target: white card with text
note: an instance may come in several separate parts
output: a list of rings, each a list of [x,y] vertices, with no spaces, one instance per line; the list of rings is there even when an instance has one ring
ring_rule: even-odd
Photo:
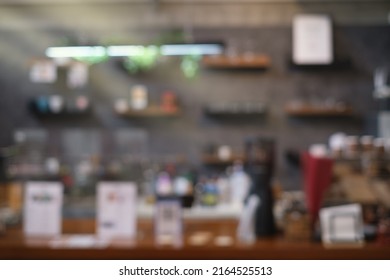
[[[128,239],[136,237],[137,204],[137,188],[135,184],[131,182],[101,182],[98,184],[97,207],[97,233],[99,237],[108,239],[115,238],[123,238]]]
[[[323,243],[327,244],[332,243],[358,243],[364,240],[363,222],[362,213],[362,208],[360,204],[349,204],[346,205],[322,208],[319,215],[320,217],[321,228],[322,238]]]
[[[298,15],[294,17],[293,24],[293,62],[297,64],[331,64],[333,61],[333,44],[332,25],[330,17],[326,15]]]
[[[163,199],[157,201],[155,207],[154,221],[155,231],[155,240],[157,245],[164,245],[181,246],[183,242],[183,227],[182,216],[183,216],[181,204],[179,200],[175,199]]]
[[[24,217],[23,224],[24,234],[27,236],[33,236],[42,237],[57,236],[61,234],[62,224],[63,185],[60,182],[27,182],[25,187],[24,210]]]

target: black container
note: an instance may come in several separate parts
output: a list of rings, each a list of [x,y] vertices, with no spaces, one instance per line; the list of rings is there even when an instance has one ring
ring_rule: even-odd
[[[6,160],[5,156],[2,155],[0,151],[0,184],[5,183],[7,181],[6,170]]]
[[[275,156],[275,144],[273,139],[265,138],[252,138],[247,140],[245,144],[246,149],[246,159],[247,159],[245,167],[246,171],[252,179],[252,185],[250,191],[250,195],[254,194],[260,196],[260,204],[256,210],[255,219],[255,229],[257,237],[270,236],[275,234],[276,230],[273,212],[273,206],[274,202],[271,182],[274,174]]]

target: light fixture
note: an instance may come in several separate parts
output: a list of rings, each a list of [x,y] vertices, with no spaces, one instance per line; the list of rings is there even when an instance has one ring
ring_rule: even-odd
[[[223,49],[223,47],[219,44],[169,44],[165,45],[161,45],[161,54],[167,56],[172,56],[193,55],[217,55],[222,53]]]
[[[104,56],[106,55],[110,57],[127,57],[143,55],[145,50],[155,50],[156,52],[160,51],[161,55],[168,56],[202,55],[217,55],[223,53],[223,46],[220,44],[166,44],[159,47],[152,45],[148,46],[134,45],[110,46],[106,47],[100,46],[80,46],[58,47],[49,47],[46,51],[46,56],[53,58],[98,57]]]
[[[107,52],[108,56],[113,57],[120,57],[133,56],[137,56],[142,55],[145,49],[145,47],[143,46],[139,46],[133,45],[135,46],[110,46],[107,48]]]
[[[106,54],[106,48],[101,46],[71,46],[69,47],[53,47],[47,48],[45,53],[47,57],[54,58],[72,58],[93,57],[98,57],[105,56]]]

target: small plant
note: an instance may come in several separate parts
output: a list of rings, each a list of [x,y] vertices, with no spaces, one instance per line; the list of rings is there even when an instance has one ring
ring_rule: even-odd
[[[199,62],[201,58],[201,55],[188,55],[183,57],[181,65],[181,68],[185,76],[185,77],[190,79],[195,78],[198,72],[199,68]]]
[[[124,62],[124,66],[130,73],[134,74],[140,72],[147,71],[153,68],[156,64],[160,55],[160,51],[159,47],[155,46],[146,46],[148,47],[143,47],[139,49],[139,54],[133,55],[126,58]]]

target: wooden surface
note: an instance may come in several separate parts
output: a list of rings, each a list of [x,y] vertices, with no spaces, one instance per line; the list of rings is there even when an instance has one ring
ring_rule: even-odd
[[[330,108],[322,107],[308,106],[304,105],[306,106],[297,106],[299,107],[291,106],[286,106],[285,111],[289,116],[306,117],[316,116],[320,117],[335,116],[341,116],[339,117],[345,116],[345,117],[354,115],[353,114],[353,110],[352,109],[347,107],[343,108]]]
[[[265,55],[242,55],[231,57],[223,55],[218,56],[205,56],[202,60],[202,64],[208,68],[221,69],[262,69],[270,67],[271,62],[269,57]]]
[[[181,113],[179,109],[171,110],[166,110],[163,108],[159,106],[151,106],[145,109],[137,110],[130,109],[124,112],[117,113],[120,115],[126,117],[163,117],[167,116],[168,117],[173,116],[177,116]]]
[[[280,237],[266,238],[260,239],[253,245],[242,245],[235,241],[231,246],[223,247],[216,246],[213,241],[216,236],[235,236],[236,221],[187,221],[184,226],[185,240],[183,247],[175,248],[170,246],[160,247],[155,245],[153,237],[153,227],[151,221],[139,221],[137,239],[134,244],[120,245],[112,245],[104,249],[91,249],[59,248],[53,249],[48,246],[47,240],[33,240],[24,238],[20,228],[9,229],[5,236],[0,237],[0,259],[390,259],[390,245],[381,245],[374,243],[365,244],[363,248],[343,248],[325,249],[320,243],[287,241]],[[94,233],[95,225],[94,220],[65,220],[63,226],[63,234]],[[205,246],[194,246],[189,243],[192,233],[209,231],[212,235]]]
[[[236,154],[235,154],[230,157],[225,159],[222,159],[216,155],[204,155],[202,156],[202,160],[203,164],[214,165],[229,165],[233,164],[238,161],[239,162],[245,162],[246,160],[244,155]]]
[[[202,163],[208,165],[231,165],[237,162],[243,163],[247,163],[250,159],[243,154],[235,153],[237,154],[233,154],[231,157],[224,159],[220,158],[218,155],[208,154],[204,154],[202,157]],[[259,158],[263,155],[260,155],[256,158],[251,158],[250,160],[255,162],[259,164],[266,164],[265,160],[267,159]]]

